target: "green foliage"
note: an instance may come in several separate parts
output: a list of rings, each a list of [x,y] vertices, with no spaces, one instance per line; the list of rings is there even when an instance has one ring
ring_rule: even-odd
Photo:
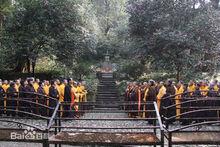
[[[138,50],[139,55],[138,58],[153,59],[152,64],[155,68],[170,70],[170,73],[175,72],[178,80],[187,73],[184,71],[197,69],[197,72],[204,72],[204,70],[209,72],[213,71],[214,61],[219,54],[219,51],[217,46],[219,41],[219,34],[220,26],[218,22],[219,16],[213,8],[207,3],[197,2],[193,0],[188,1],[176,0],[178,1],[170,0],[163,0],[159,1],[155,0],[151,1],[147,0],[137,1],[130,2],[128,9],[131,16],[129,20],[130,31],[131,35],[136,37],[135,44],[140,44]],[[185,72],[183,75],[182,72]]]
[[[135,80],[138,79],[139,75],[140,77],[141,75],[142,74],[144,69],[144,65],[136,61],[132,61],[134,62],[128,62],[122,66],[121,70],[119,72],[123,74],[124,74],[124,78],[127,79]]]
[[[18,72],[23,71],[26,66],[31,63],[28,63],[34,53],[35,59],[39,55],[56,56],[56,59],[64,63],[68,66],[73,66],[73,61],[81,55],[88,45],[84,31],[83,25],[81,17],[78,13],[77,5],[77,1],[61,0],[49,0],[46,4],[40,0],[22,0],[15,4],[13,14],[7,18],[7,22],[5,26],[4,45],[6,46],[6,51],[10,60],[8,63],[10,64],[11,68]],[[71,57],[73,60],[67,60]]]

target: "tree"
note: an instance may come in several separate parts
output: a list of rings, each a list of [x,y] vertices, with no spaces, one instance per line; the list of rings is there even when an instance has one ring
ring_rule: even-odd
[[[78,1],[61,0],[47,0],[46,2],[41,0],[21,0],[14,5],[14,10],[12,14],[7,20],[5,25],[4,42],[8,52],[10,61],[8,62],[11,66],[10,68],[17,72],[21,72],[26,71],[30,72],[31,64],[30,59],[34,58],[30,55],[34,55],[37,60],[39,54],[43,54],[47,56],[55,56],[54,60],[56,59],[68,65],[72,65],[73,61],[78,57],[79,57],[87,45],[86,38],[82,21],[77,8]],[[73,60],[66,60],[71,58]]]
[[[145,60],[154,58],[152,62],[154,66],[158,69],[165,69],[169,72],[175,72],[178,80],[183,76],[187,74],[186,70],[187,71],[191,70],[199,72],[204,70],[197,67],[204,67],[205,63],[210,62],[210,55],[208,59],[207,52],[211,54],[218,51],[216,47],[219,41],[217,36],[219,35],[219,26],[217,22],[218,17],[214,12],[214,11],[205,1],[201,1],[198,3],[193,0],[189,0],[185,1],[181,0],[173,1],[175,0],[163,0],[159,1],[155,0],[152,1],[146,0],[142,1],[135,1],[130,3],[128,10],[131,16],[129,20],[129,24],[130,30],[131,35],[136,38],[135,42],[141,44],[139,47],[139,53],[142,58],[141,59],[145,58]],[[214,65],[209,63],[207,71],[210,71]]]

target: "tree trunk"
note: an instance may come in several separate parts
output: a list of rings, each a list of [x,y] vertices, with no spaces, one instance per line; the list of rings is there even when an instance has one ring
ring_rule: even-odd
[[[180,66],[181,65],[177,66],[176,71],[176,77],[177,81],[180,81],[181,75],[181,71],[182,71]]]
[[[29,59],[27,59],[27,67],[26,65],[27,69],[27,72],[30,73],[31,73],[31,64]]]

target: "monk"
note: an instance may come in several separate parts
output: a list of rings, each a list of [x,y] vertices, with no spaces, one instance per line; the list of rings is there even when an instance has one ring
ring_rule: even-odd
[[[158,87],[159,90],[157,96],[156,95],[157,100],[157,104],[159,112],[161,112],[161,102],[162,98],[166,95],[166,89],[163,82],[160,82],[157,87]]]
[[[154,106],[153,102],[156,101],[156,85],[154,80],[149,80],[148,85],[149,83],[149,85],[146,96],[146,102],[152,103],[151,104],[146,106],[148,106],[146,109],[151,111],[154,110]],[[148,111],[146,116],[147,118],[151,118],[155,117],[154,114],[155,113],[149,112]],[[147,121],[151,124],[153,124],[153,120],[151,120]]]
[[[37,108],[37,113],[43,116],[47,116],[46,115],[47,110],[45,106],[46,106],[46,101],[44,89],[44,83],[43,82],[39,82],[39,86],[37,92],[39,94],[38,97],[38,104],[40,105],[37,106],[38,110]]]
[[[33,84],[33,86],[36,93],[39,87],[39,84],[40,80],[38,79],[37,78]]]
[[[17,99],[18,93],[17,93],[15,88],[15,84],[16,83],[12,82],[11,81],[10,86],[7,90],[7,115],[11,115],[14,116],[16,115]]]
[[[176,94],[175,98],[176,110],[176,119],[179,119],[180,117],[181,107],[180,103],[181,103],[182,94],[184,93],[184,87],[182,82],[181,81],[177,83],[179,84],[176,85],[176,93],[174,94]]]
[[[55,81],[51,81],[51,85],[49,89],[49,97],[53,98],[54,99],[50,99],[49,102],[50,111],[49,112],[49,116],[51,117],[53,113],[57,103],[57,101],[59,98],[59,93],[57,89],[56,82]]]
[[[68,83],[66,79],[64,79],[60,85],[59,88],[59,100],[61,103],[64,102],[64,97],[65,93],[64,95],[65,91],[65,87],[66,87]],[[63,114],[62,110],[63,112],[63,105],[61,105],[60,108],[61,111],[60,116],[64,115]]]
[[[2,81],[0,81],[0,117],[4,112],[4,89],[2,87]]]
[[[67,103],[71,102],[72,96],[71,92],[73,91],[71,90],[73,86],[74,81],[70,78],[68,79],[68,83],[65,87],[64,92],[64,102]],[[70,115],[70,105],[66,104],[63,104],[63,108],[64,112],[63,113],[63,117],[69,117]]]

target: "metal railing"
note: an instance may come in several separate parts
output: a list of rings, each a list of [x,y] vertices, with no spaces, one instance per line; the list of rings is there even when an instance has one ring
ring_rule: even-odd
[[[197,96],[189,96],[190,92],[185,92],[187,93],[176,95],[170,96],[162,99],[164,100],[173,101],[168,105],[162,106],[163,116],[163,121],[165,125],[164,127],[165,131],[165,136],[168,140],[168,146],[172,146],[174,144],[216,144],[214,145],[220,144],[220,139],[212,138],[213,133],[216,136],[220,135],[220,114],[219,116],[220,108],[220,97],[216,97],[205,96],[201,97]],[[175,97],[181,95],[180,99]],[[199,92],[209,92],[207,91],[196,91]],[[174,122],[177,122],[178,124],[173,125]],[[203,135],[203,137],[198,137],[196,136]],[[185,139],[190,136],[190,139]],[[169,126],[173,127],[169,129]],[[178,103],[175,102],[178,101]],[[209,127],[209,129],[206,128]]]

